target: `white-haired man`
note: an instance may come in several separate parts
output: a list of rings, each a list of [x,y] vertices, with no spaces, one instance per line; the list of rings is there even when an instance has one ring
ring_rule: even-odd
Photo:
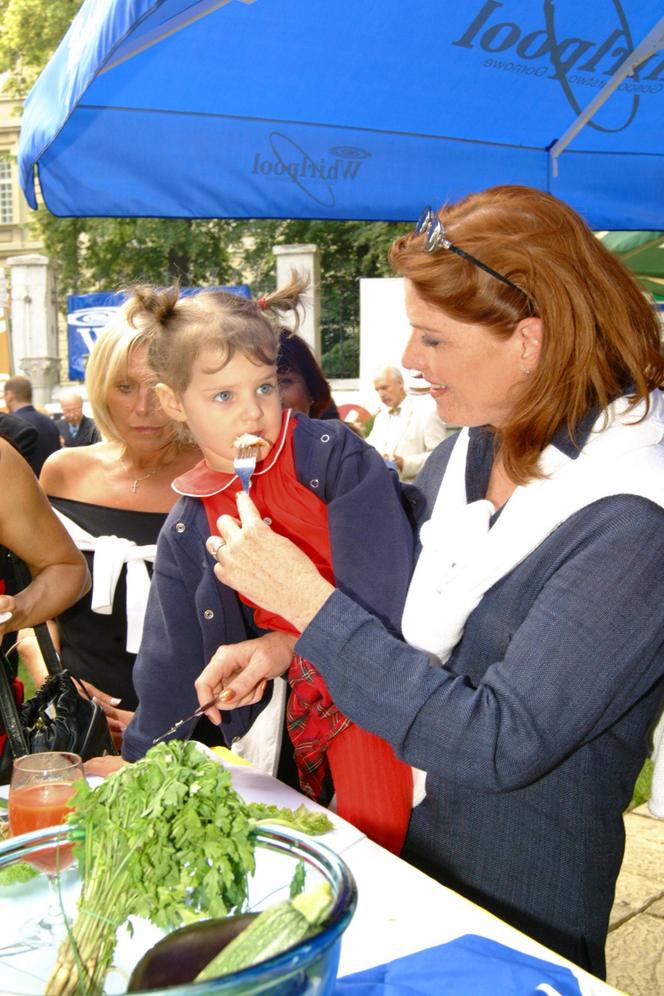
[[[374,379],[374,387],[379,396],[383,406],[376,415],[371,431],[366,440],[382,454],[385,459],[394,463],[402,481],[408,482],[413,480],[425,462],[430,453],[447,435],[447,428],[427,399],[409,396],[406,392],[402,373],[397,367],[388,366],[378,371]]]
[[[58,399],[62,410],[63,418],[56,421],[56,425],[63,445],[70,447],[84,446],[101,441],[101,437],[93,419],[83,414],[83,398],[80,392],[75,389],[68,389],[60,394]]]

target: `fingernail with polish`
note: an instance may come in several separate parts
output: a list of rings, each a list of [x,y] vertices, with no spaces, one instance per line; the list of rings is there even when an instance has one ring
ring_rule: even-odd
[[[220,702],[227,702],[231,701],[235,698],[237,694],[234,689],[229,688],[226,689],[219,695],[218,700]]]
[[[121,698],[114,697],[110,697],[109,701],[112,705],[116,706],[120,705],[120,704],[122,700]]]

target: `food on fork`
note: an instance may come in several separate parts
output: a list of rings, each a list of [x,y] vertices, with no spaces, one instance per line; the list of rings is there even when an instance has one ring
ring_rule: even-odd
[[[269,446],[269,444],[267,440],[259,436],[249,433],[245,433],[235,438],[233,446],[238,449]]]

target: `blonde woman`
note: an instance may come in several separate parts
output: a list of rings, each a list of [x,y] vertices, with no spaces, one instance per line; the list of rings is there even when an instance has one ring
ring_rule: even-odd
[[[88,396],[102,441],[86,447],[61,449],[46,461],[39,479],[53,507],[88,560],[94,582],[92,591],[58,616],[54,634],[64,666],[87,683],[89,691],[101,700],[117,740],[137,704],[131,674],[142,633],[142,621],[157,537],[167,514],[177,498],[170,485],[172,480],[192,467],[201,458],[197,448],[176,434],[173,422],[164,414],[154,392],[154,377],[147,363],[147,342],[141,330],[127,325],[123,318],[103,331],[93,346],[85,375]],[[45,678],[45,669],[33,638],[20,647],[37,682]]]

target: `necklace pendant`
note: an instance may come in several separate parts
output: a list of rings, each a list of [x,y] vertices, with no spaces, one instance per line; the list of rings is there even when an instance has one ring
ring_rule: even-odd
[[[136,494],[138,490],[139,486],[139,482],[138,480],[134,480],[131,487],[132,493]]]

